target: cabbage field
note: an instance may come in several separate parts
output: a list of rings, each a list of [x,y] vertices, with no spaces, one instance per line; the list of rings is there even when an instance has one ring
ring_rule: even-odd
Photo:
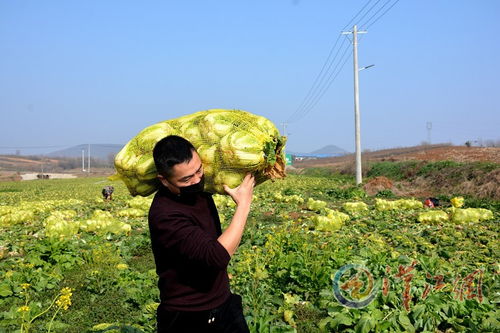
[[[423,207],[423,198],[395,198],[387,190],[370,197],[347,176],[324,176],[290,175],[284,179],[264,182],[255,189],[251,212],[242,242],[228,269],[232,291],[242,295],[246,318],[252,332],[500,332],[499,240],[500,203],[450,194],[438,196],[442,206],[432,209]],[[158,304],[157,278],[150,246],[147,215],[151,198],[131,197],[124,183],[103,178],[71,179],[0,183],[0,332],[155,332],[155,310]],[[215,195],[224,228],[234,212],[234,205],[227,196]],[[112,201],[104,202],[100,192],[107,184],[115,187]]]

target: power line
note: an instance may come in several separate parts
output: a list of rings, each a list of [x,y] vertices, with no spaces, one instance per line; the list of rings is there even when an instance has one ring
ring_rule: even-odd
[[[344,55],[348,55],[346,56],[343,62],[341,61],[342,64],[339,69],[322,91],[318,96],[316,100],[312,103],[308,112],[307,113],[314,108],[324,95],[335,80],[340,73],[344,67],[347,61],[350,59],[350,55],[348,53],[344,52]]]
[[[356,24],[357,24],[363,20],[370,11],[372,11],[375,6],[376,8],[376,5],[382,0],[377,0],[364,15],[358,20]]]
[[[348,55],[347,52],[349,48],[349,44],[348,46],[347,44],[342,55],[333,70],[330,74],[327,80],[327,83],[317,95],[315,102],[311,102],[311,107],[310,105],[309,109],[312,109],[314,105],[316,105],[317,102],[323,95],[333,82],[340,72],[343,66],[340,67],[338,71],[336,71],[339,66],[346,55]],[[339,51],[340,53],[340,48]]]
[[[332,60],[330,60],[333,53],[337,45],[341,35],[339,35],[336,40],[327,57],[320,71],[316,77],[311,87],[301,103],[294,113],[295,114],[299,112],[307,103],[313,94],[314,90],[318,89],[318,87],[322,82],[326,74],[324,72],[327,65],[329,63],[327,71],[330,69],[340,49]],[[368,0],[365,4],[351,19],[345,26],[342,30],[343,30],[353,22],[358,16],[369,4],[373,0]],[[293,118],[293,114],[290,118]],[[318,82],[319,79],[319,84]]]
[[[340,73],[349,59],[350,57],[350,53],[346,53],[349,48],[350,47],[346,47],[346,48],[339,63],[343,63],[342,64],[337,72],[328,83],[328,85],[326,85],[321,93],[311,106],[311,110],[315,107],[328,90],[337,77]],[[344,58],[343,62],[342,58]]]
[[[397,0],[385,11],[373,22],[367,26],[366,27],[365,29],[367,29],[373,25],[374,24],[390,10],[400,1],[398,0]]]
[[[365,23],[361,24],[360,25],[360,29],[363,25],[364,26],[374,18],[386,5],[392,1],[393,0],[388,0],[380,7],[379,8],[371,17],[370,15],[370,17]]]
[[[370,0],[365,3],[365,4],[351,20],[341,29],[343,30],[347,28],[347,27],[351,25],[351,24],[355,19],[368,5],[372,0]]]
[[[334,51],[341,36],[339,35],[329,53],[329,54],[320,71],[316,77],[311,87],[301,103],[289,119],[290,119],[303,108],[312,94],[313,90],[317,89],[315,88],[320,77],[324,77],[323,73],[326,66],[330,61],[330,67],[331,65],[330,58]]]
[[[341,58],[337,62],[337,58],[344,45],[345,41],[337,48],[339,44],[340,34],[336,40],[320,70],[308,92],[298,107],[289,118],[287,123],[295,122],[308,114],[317,104],[335,80],[344,66],[348,58],[343,59],[347,48]],[[371,26],[383,17],[399,0],[397,0],[377,17],[377,16],[392,0],[388,0],[381,6],[376,9],[381,0],[376,1],[365,11],[366,8],[371,4],[373,0],[368,0],[363,6],[351,19],[342,30],[343,30],[356,20],[356,25],[370,15],[363,25]],[[361,18],[357,19],[360,14]],[[335,52],[335,56],[332,56]]]
[[[314,99],[318,91],[322,90],[322,86],[324,81],[328,74],[328,73],[335,62],[341,50],[342,46],[340,46],[332,60],[329,63],[327,71],[321,74],[321,78],[318,85],[313,85],[301,104],[296,110],[290,117],[288,122],[295,121],[291,120],[301,113],[308,110],[312,100]],[[341,45],[345,44],[345,38],[344,40]],[[329,79],[333,73],[330,72]],[[337,68],[338,64],[333,69]],[[339,37],[340,39],[340,34]],[[328,83],[328,78],[327,81]]]
[[[293,122],[303,117],[313,109],[321,99],[335,80],[340,73],[349,58],[349,53],[346,52],[349,50],[349,44],[347,44],[342,55],[339,59],[333,70],[328,77],[325,84],[318,90],[314,94],[307,105],[308,106],[303,108],[302,112],[298,112],[293,114],[290,118],[289,122]],[[340,52],[340,48],[338,52]]]
[[[339,34],[324,63],[321,69],[308,92],[298,107],[289,118],[288,122],[286,123],[295,121],[301,118],[311,111],[311,105],[316,105],[317,103],[316,96],[323,96],[324,94],[325,87],[330,87],[333,81],[328,80],[333,76],[335,80],[338,74],[335,74],[335,70],[343,60],[341,60],[334,66],[334,70],[327,76],[334,63],[345,42],[345,39],[332,59],[332,56],[338,44],[341,35]],[[373,0],[368,0],[356,14],[351,19],[342,30],[343,30],[353,22],[368,6]],[[358,21],[362,20],[381,0],[377,0],[361,17]],[[326,76],[330,77],[325,82]],[[343,68],[342,64],[341,68]]]

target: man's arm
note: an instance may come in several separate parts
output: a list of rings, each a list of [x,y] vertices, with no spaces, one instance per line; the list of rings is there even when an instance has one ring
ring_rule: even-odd
[[[247,174],[242,183],[238,187],[231,189],[226,185],[224,185],[224,190],[230,195],[237,205],[235,213],[229,226],[218,238],[219,243],[226,249],[230,256],[234,254],[240,243],[249,212],[250,212],[250,206],[252,201],[253,189],[255,185],[255,180],[253,175]]]

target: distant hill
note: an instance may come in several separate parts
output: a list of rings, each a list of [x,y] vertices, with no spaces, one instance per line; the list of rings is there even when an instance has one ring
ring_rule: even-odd
[[[301,153],[289,151],[287,149],[286,153],[298,156],[323,157],[334,157],[349,154],[349,152],[335,145],[328,145],[308,153]],[[110,155],[115,155],[122,149],[124,145],[118,144],[90,144],[90,153],[92,158],[96,158],[107,161]],[[81,144],[75,146],[45,154],[43,156],[52,157],[81,157],[83,149],[86,159],[88,155],[88,144]]]
[[[309,154],[322,155],[337,156],[346,154],[350,153],[343,149],[334,145],[328,145],[320,149],[314,151]]]
[[[96,158],[104,160],[108,159],[110,155],[115,155],[121,150],[124,145],[120,144],[90,144],[90,152],[91,158]],[[81,144],[76,146],[65,149],[52,152],[44,155],[50,157],[82,157],[82,151],[83,149],[86,159],[88,156],[88,152],[89,144]]]
[[[313,151],[308,153],[301,153],[289,151],[287,149],[286,153],[294,155],[299,156],[307,156],[324,157],[328,157],[341,156],[347,154],[349,154],[349,152],[337,146],[333,145],[328,145],[324,147]]]

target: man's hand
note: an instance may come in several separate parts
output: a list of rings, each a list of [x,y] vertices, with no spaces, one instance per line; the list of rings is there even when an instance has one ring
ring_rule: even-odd
[[[230,188],[226,185],[222,185],[227,194],[229,194],[236,204],[237,206],[244,205],[250,205],[252,199],[253,191],[255,184],[255,177],[251,174],[247,174],[244,179],[242,183],[237,187],[233,189]]]
[[[255,179],[253,175],[247,174],[241,184],[237,187],[233,189],[229,188],[226,184],[223,189],[230,195],[237,205],[234,215],[227,229],[219,236],[218,240],[220,243],[227,251],[230,256],[234,254],[239,245],[244,229],[250,209],[250,205],[252,201],[252,196],[255,183]]]

